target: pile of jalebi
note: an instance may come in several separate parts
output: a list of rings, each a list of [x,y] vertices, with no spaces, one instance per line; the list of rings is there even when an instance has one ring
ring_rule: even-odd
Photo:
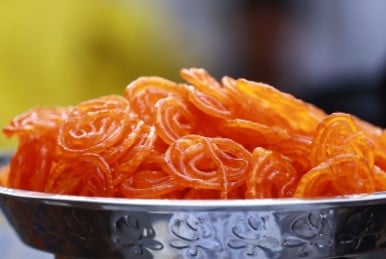
[[[386,190],[386,134],[384,130],[363,121],[349,114],[335,113],[328,115],[316,107],[265,84],[225,77],[219,83],[203,69],[181,69],[181,77],[188,83],[177,83],[158,77],[142,77],[129,84],[122,95],[106,96],[86,101],[72,107],[35,108],[16,117],[3,131],[8,136],[18,136],[19,144],[7,170],[3,170],[1,182],[9,187],[44,192],[75,195],[113,197],[187,199],[241,199],[301,197],[320,197],[367,193]]]

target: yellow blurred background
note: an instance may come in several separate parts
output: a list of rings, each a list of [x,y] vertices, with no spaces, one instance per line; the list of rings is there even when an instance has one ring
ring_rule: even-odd
[[[201,67],[206,69],[218,79],[225,75],[268,83],[301,99],[314,103],[329,112],[338,111],[349,112],[386,128],[386,86],[384,82],[386,63],[386,34],[383,25],[386,21],[386,2],[382,0],[367,2],[356,0],[328,1],[319,0],[311,1],[290,0],[286,1],[225,0],[219,1],[195,0],[188,1],[172,0],[143,0],[139,1],[117,0],[0,0],[0,129],[8,124],[13,117],[35,106],[73,105],[81,101],[108,94],[121,94],[128,83],[140,76],[157,75],[179,82],[179,70],[184,67]],[[17,140],[10,140],[0,133],[0,150],[14,148]]]
[[[0,127],[7,125],[14,116],[34,106],[69,105],[98,96],[110,94],[121,94],[128,83],[141,75],[158,75],[177,80],[180,67],[186,65],[186,60],[194,61],[194,56],[182,58],[173,40],[173,23],[168,17],[167,12],[155,2],[104,0],[37,0],[33,1],[3,0],[0,3]],[[7,139],[0,133],[0,149],[13,148],[17,141]]]

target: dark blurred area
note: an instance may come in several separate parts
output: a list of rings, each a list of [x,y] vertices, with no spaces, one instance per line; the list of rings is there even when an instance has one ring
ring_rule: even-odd
[[[319,106],[329,113],[339,111],[351,113],[380,126],[386,127],[386,87],[385,83],[386,67],[386,31],[384,27],[386,23],[386,1],[380,1],[301,1],[251,1],[244,1],[242,8],[242,25],[244,32],[244,47],[241,54],[245,61],[241,63],[241,73],[248,79],[267,82],[280,89]]]
[[[359,0],[314,0],[255,1],[251,0],[235,1],[231,0],[213,1],[199,0],[191,1],[163,0],[126,1],[120,0],[66,0],[50,1],[2,0],[0,4],[0,122],[2,128],[16,115],[33,106],[44,105],[70,105],[86,99],[109,94],[120,94],[128,83],[140,76],[156,75],[179,81],[179,69],[185,67],[203,67],[219,79],[224,75],[268,83],[282,90],[319,106],[328,112],[340,111],[352,113],[375,124],[386,127],[385,81],[386,53],[386,1],[380,0],[365,1]],[[0,148],[13,145],[2,136],[0,140]]]

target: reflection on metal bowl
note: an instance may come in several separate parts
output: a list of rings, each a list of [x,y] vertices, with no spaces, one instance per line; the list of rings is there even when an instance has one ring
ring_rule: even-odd
[[[304,200],[289,199],[275,200],[184,201],[178,200],[140,200],[56,195],[11,189],[0,187],[0,205],[6,217],[24,243],[35,248],[55,254],[57,258],[287,258],[300,258],[355,257],[378,258],[386,256],[386,194],[360,195],[330,199]]]

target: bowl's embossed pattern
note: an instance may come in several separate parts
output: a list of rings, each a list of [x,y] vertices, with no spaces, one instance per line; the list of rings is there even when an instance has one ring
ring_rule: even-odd
[[[134,256],[142,256],[146,258],[152,257],[150,251],[158,251],[163,249],[164,245],[159,241],[155,239],[156,233],[152,226],[147,214],[143,214],[137,215],[134,213],[130,214],[126,213],[122,214],[118,213],[111,221],[112,225],[111,230],[111,236],[113,244],[120,250],[122,250],[125,255],[133,257]]]
[[[195,214],[176,213],[169,222],[169,228],[168,230],[172,237],[168,244],[174,248],[182,251],[181,256],[200,258],[210,258],[212,253],[220,253],[224,251],[224,248],[221,241],[215,226],[218,220],[213,218],[211,219],[209,214],[204,212]]]
[[[382,258],[386,256],[386,194],[382,193],[373,195],[321,200],[261,200],[239,201],[190,201],[138,200],[80,197],[44,194],[10,189],[0,187],[0,205],[6,217],[25,244],[61,256],[72,256],[78,258],[185,258],[198,259],[231,258],[322,258],[374,254],[374,258]]]
[[[335,230],[334,225],[334,210],[322,210],[318,211],[314,211],[307,213],[294,213],[295,218],[288,222],[289,227],[289,231],[284,234],[283,247],[296,249],[295,255],[298,257],[307,257],[314,258],[328,256],[328,251],[333,249],[334,243],[334,234]]]
[[[175,213],[169,221],[169,232],[172,237],[168,244],[178,250],[179,257],[186,258],[222,258],[272,258],[277,257],[281,249],[280,230],[274,220],[273,213],[262,212],[258,213],[249,212],[245,213],[241,212],[234,213],[224,212],[200,212],[196,213]]]
[[[345,214],[347,215],[344,219],[338,232],[337,239],[339,249],[341,253],[353,253],[365,250],[371,247],[378,248],[376,247],[386,248],[386,204],[376,206],[360,207],[350,210],[351,211]]]
[[[375,252],[384,254],[386,247],[386,206],[381,204],[373,205],[325,208],[321,209],[281,211],[256,209],[252,206],[245,209],[223,209],[219,207],[211,211],[189,211],[175,207],[176,211],[148,211],[132,209],[128,204],[112,209],[84,206],[78,203],[70,204],[51,203],[52,200],[32,199],[11,195],[24,192],[2,188],[1,193],[1,206],[7,218],[21,238],[26,244],[55,254],[80,257],[145,258],[304,258],[319,258]]]
[[[241,258],[247,257],[256,258],[273,258],[278,256],[281,250],[280,229],[276,221],[275,220],[273,212],[262,212],[258,213],[248,213],[245,215],[237,217],[233,219],[231,225],[227,243],[228,248],[242,251],[238,257]]]

